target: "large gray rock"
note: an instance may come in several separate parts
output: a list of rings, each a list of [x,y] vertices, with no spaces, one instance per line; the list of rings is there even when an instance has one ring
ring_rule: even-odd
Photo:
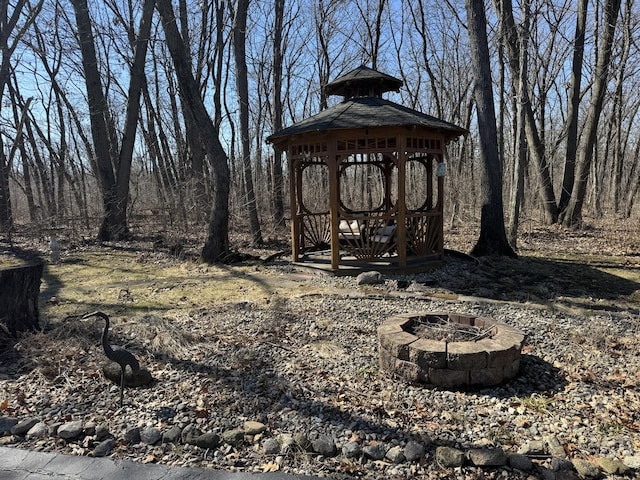
[[[135,445],[141,442],[141,435],[140,428],[138,427],[134,427],[129,429],[125,432],[124,439],[130,444]]]
[[[336,455],[336,446],[334,440],[330,437],[326,435],[319,435],[318,437],[312,440],[312,448],[314,452],[324,456],[329,457]]]
[[[381,443],[377,443],[372,445],[367,445],[363,447],[363,452],[366,457],[375,460],[383,460],[387,452],[387,447]]]
[[[18,419],[12,418],[10,418],[0,417],[0,436],[2,436],[10,434],[13,427],[18,424]]]
[[[625,475],[629,472],[630,468],[620,461],[616,459],[612,459],[604,457],[601,457],[596,460],[597,465],[608,475]]]
[[[488,467],[505,466],[508,462],[508,458],[505,452],[499,448],[484,448],[482,449],[473,449],[469,450],[468,455],[470,460],[475,466]]]
[[[252,421],[246,421],[243,426],[244,433],[247,435],[256,435],[262,433],[267,429],[266,425],[260,422]]]
[[[100,441],[104,440],[108,437],[110,436],[110,432],[108,426],[104,424],[100,424],[96,426],[95,435],[97,440]]]
[[[531,440],[521,446],[517,453],[524,455],[542,455],[547,453],[545,442],[538,440]]]
[[[286,433],[278,435],[277,439],[280,444],[282,453],[287,453],[294,449],[296,445],[296,441],[292,435]]]
[[[47,425],[43,422],[37,422],[26,434],[26,438],[31,439],[40,438],[46,436],[48,433],[48,429]]]
[[[164,433],[162,439],[162,443],[177,443],[180,439],[182,431],[180,427],[176,425],[174,425],[165,432]]]
[[[533,469],[533,462],[528,456],[519,454],[513,454],[509,456],[509,466],[512,468],[527,472]]]
[[[392,447],[386,452],[385,457],[388,460],[392,463],[399,464],[405,461],[406,458],[403,452],[403,448],[397,445]]]
[[[293,439],[298,448],[306,452],[313,452],[313,447],[311,442],[306,434],[302,432],[297,432],[299,433],[294,434]]]
[[[573,460],[573,464],[575,469],[580,477],[585,479],[592,478],[600,478],[601,474],[600,468],[592,463],[586,460],[577,458]]]
[[[182,443],[195,445],[197,438],[203,433],[193,425],[189,424],[183,428],[181,435]]]
[[[233,429],[222,432],[222,441],[232,446],[237,447],[244,443],[244,438],[245,434],[244,430],[240,429]]]
[[[140,438],[141,442],[147,445],[153,445],[159,442],[162,437],[162,433],[159,428],[153,427],[146,427],[140,431]]]
[[[76,420],[65,423],[59,427],[57,431],[57,435],[61,438],[66,440],[70,440],[79,437],[83,432],[83,424],[81,420]]]
[[[424,456],[425,452],[425,448],[423,444],[415,441],[409,441],[403,449],[403,453],[407,461],[413,462],[418,461]]]
[[[212,432],[208,432],[198,436],[195,440],[195,445],[201,448],[213,450],[219,447],[221,443],[220,437],[216,433]]]
[[[371,285],[380,284],[384,283],[384,279],[381,273],[376,271],[367,271],[369,272],[364,272],[358,275],[356,279],[358,285]]]
[[[94,448],[93,453],[93,457],[103,457],[109,455],[115,446],[115,440],[110,438],[101,442]]]
[[[436,449],[436,462],[441,466],[446,468],[455,467],[460,467],[464,465],[465,461],[465,455],[463,451],[451,447],[441,446]]]
[[[39,419],[35,418],[26,418],[14,424],[10,429],[10,433],[14,435],[22,436],[26,434],[33,426],[39,423]]]
[[[357,459],[361,457],[363,453],[363,450],[361,446],[358,442],[348,442],[343,445],[342,449],[342,453],[344,457],[349,458],[353,458]]]
[[[265,454],[270,455],[274,455],[280,453],[281,448],[280,444],[276,438],[269,438],[264,440],[263,445],[263,450]]]

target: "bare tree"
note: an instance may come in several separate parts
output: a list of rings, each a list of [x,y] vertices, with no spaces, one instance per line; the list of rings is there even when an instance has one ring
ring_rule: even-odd
[[[282,118],[283,114],[282,97],[283,55],[283,25],[285,5],[285,0],[274,0],[273,70],[273,103],[272,126],[273,133],[279,131],[283,125]],[[274,149],[272,160],[271,174],[273,186],[272,194],[272,214],[273,220],[276,225],[282,225],[284,218],[283,181],[282,153],[279,149]]]
[[[75,12],[90,114],[91,128],[98,178],[103,201],[103,221],[98,233],[99,240],[120,240],[129,238],[127,222],[127,205],[129,197],[129,182],[141,93],[144,83],[144,67],[155,0],[145,0],[135,50],[134,60],[132,65],[124,133],[121,147],[117,148],[112,122],[99,71],[92,25],[86,0],[71,0]]]
[[[575,165],[578,142],[578,131],[581,82],[583,68],[588,0],[579,0],[577,13],[572,62],[569,98],[567,116],[565,165],[564,169],[562,187],[560,198],[558,206],[559,211],[563,211],[569,203],[575,175]]]
[[[534,112],[530,99],[528,82],[519,91],[522,96],[519,100],[520,105],[523,109],[525,134],[530,157],[534,159],[540,181],[540,193],[542,197],[542,209],[544,213],[546,222],[550,224],[557,221],[558,213],[549,164],[545,151],[545,145],[541,136],[545,133],[540,131],[536,123]],[[521,58],[518,31],[513,15],[513,8],[511,0],[496,0],[495,3],[502,27],[509,65],[512,77],[524,82],[527,78],[525,70],[521,70],[520,62]],[[524,76],[520,77],[521,71]]]
[[[5,89],[10,80],[11,72],[11,58],[20,40],[33,22],[40,11],[44,0],[40,0],[35,6],[30,6],[26,0],[19,0],[12,6],[8,0],[0,0],[0,50],[2,56],[0,66],[0,100],[4,97]],[[13,229],[13,217],[9,184],[9,174],[12,166],[6,156],[2,134],[0,136],[0,231],[10,234]],[[20,25],[19,24],[24,12],[25,5],[27,5],[26,17]],[[11,5],[12,11],[8,12]],[[0,109],[3,102],[0,101]]]
[[[233,43],[236,77],[236,84],[239,107],[241,150],[246,201],[249,217],[249,223],[253,246],[257,246],[263,242],[258,214],[255,191],[253,181],[253,173],[251,165],[251,153],[249,133],[249,97],[248,78],[246,58],[246,35],[249,0],[237,0],[233,28]]]
[[[502,194],[502,175],[497,146],[497,139],[496,120],[494,107],[488,43],[486,29],[486,19],[484,9],[484,2],[476,0],[465,0],[466,6],[471,53],[471,59],[475,77],[475,87],[474,92],[476,101],[480,143],[480,152],[483,168],[483,184],[481,189],[482,201],[480,236],[472,251],[472,255],[497,255],[516,256],[507,239],[505,230]]]
[[[582,225],[582,209],[584,202],[596,140],[598,124],[602,110],[608,79],[612,46],[617,19],[620,10],[621,0],[606,0],[604,7],[604,17],[602,37],[599,46],[593,85],[590,103],[576,165],[576,171],[570,199],[566,208],[561,214],[560,221],[565,227],[576,227]]]
[[[516,103],[516,127],[515,152],[513,166],[512,184],[509,208],[508,239],[513,248],[517,249],[517,236],[519,225],[520,211],[523,199],[524,191],[525,167],[527,156],[527,150],[525,130],[525,105],[529,98],[526,90],[528,86],[527,78],[528,58],[528,42],[530,15],[530,0],[524,0],[521,5],[522,19],[519,31],[519,47],[518,76],[513,80]]]
[[[160,14],[167,44],[173,61],[182,96],[195,120],[200,137],[200,141],[204,144],[213,168],[214,182],[214,192],[209,223],[208,234],[200,256],[204,261],[213,263],[224,260],[229,252],[229,230],[228,226],[229,218],[229,188],[230,174],[227,156],[220,142],[218,129],[207,112],[195,80],[183,37],[178,30],[176,20],[170,0],[157,0],[157,8]]]

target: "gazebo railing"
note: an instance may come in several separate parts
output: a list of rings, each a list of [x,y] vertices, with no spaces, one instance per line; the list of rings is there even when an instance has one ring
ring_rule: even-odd
[[[359,213],[340,217],[338,235],[341,258],[346,260],[350,257],[357,260],[372,260],[388,258],[391,262],[397,260],[398,246],[398,228],[395,217],[391,215],[372,215]],[[408,257],[424,257],[442,253],[443,244],[441,240],[442,214],[435,210],[409,213],[406,219],[406,248]],[[331,249],[330,217],[329,213],[306,213],[298,217],[300,224],[299,239],[300,253]]]
[[[331,239],[330,226],[330,216],[327,211],[326,213],[307,213],[299,217],[301,229],[300,230],[300,243],[301,253],[307,250],[320,250],[330,248]]]
[[[339,227],[339,233],[340,247],[346,254],[362,260],[375,259],[394,254],[397,249],[397,226],[393,218],[389,216],[356,215],[348,217],[345,217],[340,220]]]
[[[442,213],[436,210],[430,210],[430,211],[408,214],[406,221],[407,255],[423,256],[441,253],[443,248],[441,235],[442,223]]]

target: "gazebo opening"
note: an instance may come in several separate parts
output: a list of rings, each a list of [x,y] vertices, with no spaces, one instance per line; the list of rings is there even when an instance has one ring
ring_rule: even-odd
[[[290,181],[292,257],[294,263],[346,273],[370,269],[404,271],[423,269],[441,262],[444,256],[443,222],[444,174],[447,142],[467,132],[462,128],[382,98],[383,93],[400,90],[402,81],[378,71],[362,66],[328,84],[325,88],[326,94],[336,94],[344,97],[342,102],[313,116],[273,134],[268,139],[275,147],[287,153]]]

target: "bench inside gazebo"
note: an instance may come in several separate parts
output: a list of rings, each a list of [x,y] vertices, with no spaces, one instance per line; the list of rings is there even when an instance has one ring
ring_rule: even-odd
[[[354,273],[371,269],[401,272],[418,271],[440,264],[444,260],[443,209],[446,144],[467,132],[463,128],[382,98],[382,93],[400,90],[403,81],[378,71],[362,66],[328,84],[325,88],[328,95],[343,95],[343,101],[307,119],[274,133],[267,139],[278,149],[286,152],[289,166],[292,246],[293,263],[340,273]]]

